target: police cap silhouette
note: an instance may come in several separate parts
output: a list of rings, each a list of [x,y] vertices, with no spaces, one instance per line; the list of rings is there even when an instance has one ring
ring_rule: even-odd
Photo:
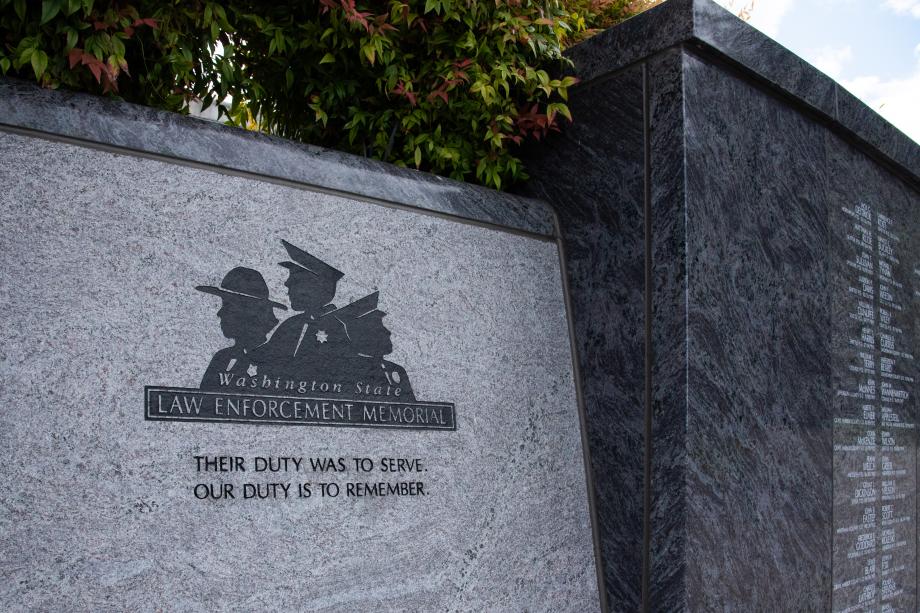
[[[278,264],[292,270],[305,270],[320,278],[327,281],[336,282],[344,276],[344,273],[324,262],[318,258],[282,239],[281,241],[292,261],[281,262]]]

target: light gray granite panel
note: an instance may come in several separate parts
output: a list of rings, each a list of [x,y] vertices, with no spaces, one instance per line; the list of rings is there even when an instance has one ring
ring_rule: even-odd
[[[0,443],[5,455],[0,474],[0,605],[3,610],[184,611],[596,611],[599,601],[578,414],[557,247],[551,242],[307,190],[18,135],[1,134],[0,271]],[[283,239],[291,240],[345,272],[335,301],[338,306],[377,289],[395,349],[389,359],[404,366],[419,399],[456,403],[456,432],[144,421],[144,385],[196,386],[212,353],[226,345],[215,316],[219,300],[194,289],[198,285],[217,285],[232,266],[249,266],[263,273],[273,298],[286,302]],[[352,481],[359,475],[298,473],[274,479],[257,473],[196,475],[194,454],[422,458],[425,497],[199,501],[192,494],[196,482]]]
[[[230,170],[254,174],[423,209],[543,235],[553,235],[554,225],[551,210],[544,204],[477,186],[360,157],[227,126],[214,122],[90,95],[48,90],[17,80],[0,78],[0,124],[193,162]]]

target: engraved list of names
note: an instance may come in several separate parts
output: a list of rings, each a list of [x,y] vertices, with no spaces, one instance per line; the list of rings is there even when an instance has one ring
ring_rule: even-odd
[[[911,256],[903,245],[895,220],[866,203],[842,207],[844,224],[843,257],[838,261],[835,303],[834,374],[834,483],[833,610],[837,612],[868,611],[883,612],[916,611],[916,486],[917,468],[914,411],[916,363],[912,352],[913,334],[912,302],[919,299],[912,290],[916,269],[902,260]]]

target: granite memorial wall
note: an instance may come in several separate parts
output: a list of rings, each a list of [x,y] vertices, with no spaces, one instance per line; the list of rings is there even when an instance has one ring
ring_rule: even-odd
[[[0,444],[5,452],[0,482],[0,610],[266,610],[369,611],[598,610],[599,593],[573,361],[553,213],[545,204],[205,122],[97,98],[42,90],[28,84],[0,80],[0,223],[0,310],[4,337],[0,351]]]
[[[831,80],[708,0],[672,0],[569,50],[580,84],[570,92],[576,123],[526,155],[532,178],[519,197],[135,106],[0,80],[1,221],[0,443],[7,453],[0,479],[0,604],[5,609],[703,611],[716,610],[917,611],[917,447],[920,149]]]
[[[920,353],[920,148],[827,77],[709,0],[672,0],[569,51],[581,83],[570,93],[575,125],[528,155],[532,179],[524,193],[551,202],[559,214],[573,306],[572,316],[585,401],[587,436],[596,495],[601,568],[609,610],[917,611],[917,357]]]

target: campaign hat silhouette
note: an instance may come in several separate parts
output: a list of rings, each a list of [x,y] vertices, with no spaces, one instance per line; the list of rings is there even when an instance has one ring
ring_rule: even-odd
[[[270,300],[268,287],[262,275],[256,270],[244,267],[236,267],[226,274],[219,287],[209,286],[196,286],[197,290],[222,297],[232,297],[243,298],[267,302],[275,308],[288,309],[284,304]]]
[[[345,275],[340,271],[316,257],[288,242],[282,239],[281,241],[292,261],[281,262],[278,264],[287,268],[296,270],[303,269],[322,279],[327,280],[335,283]]]

